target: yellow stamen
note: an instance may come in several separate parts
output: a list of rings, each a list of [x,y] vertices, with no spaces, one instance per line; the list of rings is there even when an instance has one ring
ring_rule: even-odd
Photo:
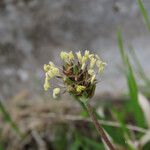
[[[60,55],[61,59],[65,61],[69,60],[68,59],[68,53],[67,53],[63,51],[60,53]]]
[[[82,63],[82,58],[81,51],[77,52],[76,54],[79,62]]]
[[[95,65],[97,60],[95,58],[91,58],[90,65],[90,69],[93,69]]]
[[[74,56],[72,51],[71,52],[70,51],[68,55],[69,59],[70,60],[74,60]]]
[[[87,87],[80,85],[79,84],[76,88],[76,91],[80,93]]]
[[[90,75],[94,75],[95,73],[93,69],[89,69],[88,72]]]
[[[85,54],[84,56],[88,58],[89,56],[89,51],[87,50],[86,49]]]
[[[93,75],[91,79],[91,83],[93,83],[96,77],[96,75]]]
[[[46,72],[50,70],[50,65],[44,64],[44,71]]]
[[[60,93],[60,88],[56,88],[54,89],[53,90],[53,98],[58,98],[58,97]]]
[[[46,91],[50,88],[50,84],[48,78],[45,78],[44,89]]]

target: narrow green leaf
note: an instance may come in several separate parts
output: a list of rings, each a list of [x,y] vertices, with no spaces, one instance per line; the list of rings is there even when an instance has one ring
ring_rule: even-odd
[[[74,84],[74,82],[68,77],[66,77],[66,82],[71,85],[72,84]]]
[[[101,144],[95,141],[94,140],[84,136],[84,137],[81,138],[89,145],[93,148],[96,149],[103,149],[104,148],[103,144]]]
[[[4,150],[3,146],[0,144],[0,150]]]
[[[74,74],[77,74],[79,70],[78,69],[77,65],[74,65],[73,70]]]
[[[143,0],[138,0],[138,4],[141,12],[144,19],[144,21],[146,25],[150,32],[150,21],[148,15],[148,14],[142,1]]]
[[[21,133],[18,127],[15,122],[14,123],[10,115],[7,111],[1,100],[0,101],[0,111],[2,114],[6,122],[10,124],[10,125],[19,136],[21,136]]]
[[[143,79],[143,81],[144,81],[146,85],[150,86],[150,80],[146,75],[141,64],[140,63],[138,58],[133,47],[131,45],[130,47],[130,52],[134,61],[136,65],[138,70],[138,74],[140,75],[141,79]]]
[[[124,135],[125,144],[128,149],[129,150],[135,150],[132,145],[129,145],[131,144],[127,141],[131,140],[130,137],[130,133],[126,126],[125,122],[124,121],[122,111],[121,113],[117,113],[117,111],[115,110],[113,110],[113,113],[115,117],[120,124],[121,125],[120,129],[122,130],[122,137]]]
[[[75,141],[71,146],[70,150],[78,150],[80,148],[81,142],[79,141]]]
[[[80,135],[77,130],[74,130],[74,136],[73,145],[72,143],[70,149],[73,150],[78,150],[82,145],[82,141],[80,137]]]
[[[127,54],[126,54],[124,49],[122,36],[121,32],[118,32],[118,44],[122,59],[123,59],[123,61],[125,68],[125,73],[128,85],[129,93],[131,101],[130,102],[131,106],[130,106],[132,109],[132,111],[134,114],[135,119],[138,125],[144,127],[145,123],[144,122],[144,118],[140,107],[138,101],[138,89],[136,81],[134,75],[133,70],[128,57]]]

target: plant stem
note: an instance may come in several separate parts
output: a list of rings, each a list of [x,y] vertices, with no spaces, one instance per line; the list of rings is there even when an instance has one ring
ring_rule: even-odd
[[[105,133],[101,125],[98,121],[94,113],[93,109],[89,103],[87,102],[84,103],[84,104],[86,108],[86,109],[88,112],[95,126],[95,127],[97,130],[100,136],[105,142],[109,148],[111,150],[115,150],[114,146],[112,144]]]

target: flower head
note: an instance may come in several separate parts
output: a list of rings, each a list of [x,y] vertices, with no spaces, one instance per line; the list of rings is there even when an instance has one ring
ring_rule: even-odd
[[[87,50],[86,50],[83,56],[81,53],[81,51],[80,51],[75,54],[72,51],[68,53],[63,51],[60,54],[60,56],[64,63],[63,63],[61,71],[53,64],[55,63],[49,62],[49,64],[44,64],[45,78],[44,89],[47,90],[51,87],[50,84],[50,80],[56,77],[57,78],[61,80],[63,85],[64,90],[63,94],[66,91],[77,98],[79,98],[83,96],[87,98],[87,99],[93,96],[95,89],[97,81],[96,76],[97,76],[96,69],[100,73],[104,70],[106,63],[102,61],[98,55],[92,54]],[[56,98],[59,96],[61,90],[60,87],[59,88],[55,88],[53,91],[53,97]]]

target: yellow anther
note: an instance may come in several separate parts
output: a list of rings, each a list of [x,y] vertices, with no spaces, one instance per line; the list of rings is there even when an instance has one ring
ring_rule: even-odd
[[[95,65],[97,60],[95,58],[91,58],[90,65],[90,69],[93,69]]]
[[[96,77],[96,75],[94,74],[91,79],[91,83],[93,83]]]
[[[44,71],[46,72],[50,70],[50,65],[44,64]]]
[[[87,87],[80,85],[79,84],[76,88],[76,91],[80,93]]]
[[[81,69],[83,70],[85,67],[85,63],[82,63]]]
[[[70,51],[68,55],[69,59],[70,60],[74,60],[74,56],[72,51],[71,52]]]
[[[90,59],[94,58],[94,54],[90,54],[89,56],[89,60]]]
[[[89,52],[90,51],[86,50],[84,56],[88,58],[89,56]]]
[[[50,67],[55,67],[54,63],[51,61],[49,63]]]
[[[50,68],[52,69],[47,72],[47,73],[50,79],[58,75],[59,75],[59,69],[55,67],[54,68]]]
[[[95,73],[93,69],[89,69],[88,72],[90,75],[94,75]]]
[[[99,56],[96,54],[95,57],[99,60],[101,60]]]
[[[76,54],[79,62],[82,63],[82,58],[81,51],[77,52]]]
[[[44,87],[45,92],[46,91],[50,88],[50,84],[48,78],[45,78]]]
[[[65,61],[69,60],[68,59],[68,53],[67,53],[63,51],[60,53],[60,55],[61,59]]]
[[[106,63],[102,61],[98,60],[96,63],[96,64],[98,68],[98,70],[99,72],[103,72],[106,65]]]
[[[60,93],[60,88],[56,88],[54,89],[53,90],[53,98],[58,98],[58,97]]]

